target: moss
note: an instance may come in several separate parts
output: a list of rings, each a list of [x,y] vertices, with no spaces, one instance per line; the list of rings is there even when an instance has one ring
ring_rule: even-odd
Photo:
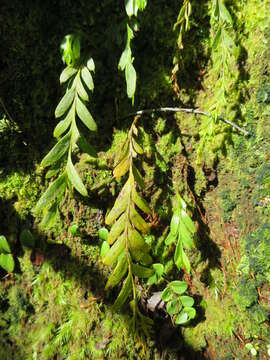
[[[222,199],[221,206],[223,213],[223,218],[225,222],[228,222],[230,220],[232,211],[234,210],[236,206],[236,202],[235,201],[231,199],[230,190],[224,190],[221,194]]]
[[[259,284],[270,281],[270,265],[268,261],[270,254],[270,224],[266,223],[267,224],[262,224],[259,228],[247,236],[246,240],[246,244],[245,246],[247,254],[249,261],[249,268],[254,274]]]
[[[252,278],[246,277],[248,278],[242,278],[237,287],[237,291],[234,298],[237,305],[243,310],[247,308],[249,308],[257,302],[258,298],[258,294],[257,289],[254,282]]]
[[[200,349],[206,346],[206,338],[217,337],[222,338],[224,342],[232,336],[237,320],[235,316],[235,306],[233,302],[227,298],[222,300],[222,307],[220,302],[215,300],[213,295],[204,299],[205,301],[205,320],[201,322],[193,328],[187,328],[183,330],[184,337],[186,342],[191,345],[195,349]]]

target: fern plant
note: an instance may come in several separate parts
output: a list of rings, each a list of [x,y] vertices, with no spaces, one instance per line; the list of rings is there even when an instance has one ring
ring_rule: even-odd
[[[118,163],[113,172],[115,178],[119,179],[128,173],[128,178],[117,198],[113,207],[106,217],[105,223],[111,227],[107,240],[107,242],[110,246],[103,258],[104,265],[112,266],[113,270],[106,284],[106,291],[116,286],[124,279],[121,290],[114,304],[114,309],[118,310],[124,305],[131,293],[132,295],[133,325],[135,326],[136,317],[141,320],[145,320],[138,308],[138,296],[136,288],[136,278],[147,278],[153,274],[153,270],[147,266],[152,264],[152,259],[149,253],[150,249],[142,236],[150,232],[150,225],[143,218],[140,212],[150,215],[151,211],[147,203],[138,192],[138,187],[143,188],[144,184],[142,176],[134,163],[137,156],[143,154],[143,150],[137,141],[138,130],[136,126],[139,117],[136,117],[132,124],[126,141],[122,148],[118,157]]]
[[[185,269],[189,273],[191,269],[190,263],[188,258],[185,252],[185,249],[191,249],[194,247],[194,243],[193,239],[195,232],[195,227],[193,222],[187,213],[186,208],[186,204],[179,194],[177,194],[177,206],[173,214],[170,225],[170,232],[165,240],[165,244],[169,245],[176,242],[176,248],[174,256],[174,261],[178,269]]]
[[[190,31],[190,18],[192,10],[191,0],[184,0],[183,4],[182,5],[178,16],[177,21],[174,26],[174,30],[179,26],[178,47],[180,50],[183,49],[183,36],[185,31],[186,33],[189,29]]]
[[[227,103],[225,97],[228,90],[226,87],[226,79],[230,76],[232,72],[230,63],[234,56],[234,51],[236,46],[234,41],[233,34],[233,21],[230,13],[225,5],[224,0],[213,0],[212,16],[214,20],[215,28],[215,35],[212,42],[213,58],[217,74],[219,74],[218,87],[221,89],[218,95],[219,101],[223,100],[223,104]]]
[[[127,93],[128,97],[132,99],[132,103],[134,103],[134,97],[136,89],[136,85],[137,77],[136,71],[133,65],[134,58],[132,55],[131,42],[134,37],[134,32],[137,25],[136,23],[135,27],[129,20],[129,24],[127,21],[127,39],[125,48],[121,56],[118,66],[121,71],[125,71],[125,76],[127,89]],[[133,17],[137,17],[138,11],[142,11],[146,8],[147,0],[125,0],[125,6],[126,12],[129,18]]]
[[[40,165],[44,168],[50,168],[46,175],[47,179],[57,176],[44,194],[40,198],[35,208],[36,213],[42,211],[45,215],[40,226],[46,227],[50,227],[53,223],[56,217],[58,206],[67,188],[74,188],[83,196],[87,196],[87,190],[75,168],[72,156],[74,151],[78,147],[84,151],[94,154],[94,150],[87,142],[79,126],[81,123],[92,132],[97,132],[97,126],[91,114],[87,108],[90,94],[94,89],[92,74],[95,70],[94,60],[91,57],[86,64],[80,64],[80,49],[77,38],[72,42],[69,36],[63,55],[65,60],[69,65],[62,72],[60,76],[60,84],[67,84],[66,88],[66,92],[56,108],[55,113],[56,119],[61,119],[54,130],[54,136],[57,140],[57,143],[43,159]]]
[[[173,322],[177,325],[182,325],[188,323],[192,319],[194,319],[196,315],[196,311],[194,307],[193,308],[194,303],[194,299],[190,296],[184,295],[188,287],[187,282],[183,281],[176,280],[169,283],[163,291],[161,295],[162,300],[166,303],[166,308],[168,313],[171,317]]]

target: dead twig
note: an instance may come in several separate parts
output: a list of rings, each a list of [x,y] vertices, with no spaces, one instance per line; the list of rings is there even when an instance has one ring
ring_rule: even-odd
[[[121,118],[121,120],[132,116],[149,114],[157,112],[174,112],[172,113],[181,112],[188,113],[192,114],[201,115],[208,117],[209,117],[213,116],[209,113],[198,109],[186,108],[185,108],[164,107],[161,108],[151,109],[140,110],[136,112],[128,114],[125,116]],[[248,136],[249,132],[236,124],[226,119],[221,116],[220,115],[217,119],[227,124],[241,132],[246,136]]]

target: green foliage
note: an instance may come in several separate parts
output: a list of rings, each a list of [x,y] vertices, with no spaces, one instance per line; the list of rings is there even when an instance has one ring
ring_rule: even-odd
[[[6,236],[1,235],[0,238],[0,265],[5,271],[9,272],[13,272],[15,265],[13,257],[11,253],[11,250],[8,243],[6,238],[4,237]]]
[[[250,307],[256,303],[258,299],[258,293],[255,285],[254,280],[249,277],[243,277],[239,283],[237,288],[237,292],[235,294],[234,298],[237,304],[241,309],[245,310],[245,309]]]
[[[178,16],[177,21],[174,26],[174,29],[179,26],[180,27],[179,31],[178,42],[178,47],[180,50],[183,49],[183,36],[184,32],[187,32],[190,28],[190,17],[192,12],[192,8],[191,1],[189,0],[184,0]]]
[[[134,97],[136,89],[137,76],[136,71],[133,65],[134,58],[132,55],[131,42],[135,35],[134,34],[138,29],[138,23],[130,21],[127,24],[127,37],[126,46],[123,52],[119,61],[118,67],[121,71],[125,71],[125,76],[127,89],[127,93],[128,97],[132,99],[132,103],[134,104]],[[137,17],[138,10],[143,11],[147,4],[147,0],[125,0],[125,6],[126,12],[129,18],[133,17]]]
[[[231,33],[233,26],[233,21],[231,16],[225,4],[224,0],[213,0],[212,16],[216,24],[215,29],[215,35],[213,39],[212,46],[214,57],[214,64],[216,72],[219,76],[218,84],[220,88],[219,97],[219,102],[227,103],[225,98],[227,90],[229,90],[226,85],[228,82],[228,76],[230,76],[232,72],[231,68],[230,59],[234,56],[235,50],[235,44],[234,39]]]
[[[79,226],[76,224],[72,224],[69,229],[70,234],[73,236],[75,236],[79,234]]]
[[[193,249],[194,245],[193,237],[195,233],[195,228],[194,224],[189,216],[186,211],[186,204],[179,194],[177,194],[177,207],[173,214],[170,225],[170,231],[165,241],[166,246],[176,242],[176,248],[174,256],[174,261],[178,269],[185,269],[189,274],[190,270],[190,263],[184,249]]]
[[[270,223],[264,223],[253,232],[247,235],[245,243],[246,252],[249,262],[249,271],[253,272],[259,284],[262,284],[270,281],[270,265],[268,259],[270,255]]]
[[[89,100],[89,93],[94,90],[93,78],[91,72],[95,71],[94,61],[91,57],[85,65],[79,64],[80,48],[78,37],[67,36],[65,40],[64,54],[65,60],[68,65],[62,72],[60,76],[60,84],[67,83],[66,93],[60,101],[55,111],[55,117],[61,119],[54,131],[54,136],[58,139],[57,143],[43,159],[41,165],[43,168],[48,167],[52,168],[47,172],[46,177],[50,178],[58,175],[57,179],[53,181],[47,190],[40,198],[35,208],[36,213],[43,211],[44,217],[41,225],[44,228],[49,228],[54,224],[57,214],[59,204],[67,188],[74,187],[82,196],[87,196],[88,192],[79,175],[73,163],[72,154],[77,147],[82,145],[84,151],[86,146],[91,147],[86,141],[79,126],[79,119],[88,130],[95,132],[97,128],[96,124],[86,105]]]
[[[80,58],[80,39],[78,35],[76,34],[70,34],[65,36],[60,46],[60,51],[61,51],[63,63],[64,63],[69,66],[74,66],[76,63]]]
[[[35,239],[33,235],[29,229],[25,229],[21,232],[20,237],[20,241],[22,245],[23,246],[29,248],[33,248],[35,245]]]
[[[108,280],[105,288],[108,290],[116,286],[126,277],[122,284],[122,288],[114,304],[114,309],[117,310],[123,306],[132,292],[133,300],[132,306],[134,318],[134,325],[136,316],[140,320],[144,319],[139,314],[137,301],[138,297],[136,287],[135,277],[147,278],[154,272],[147,267],[151,264],[152,260],[149,254],[150,248],[144,240],[143,235],[149,233],[150,227],[140,214],[139,210],[143,213],[150,215],[151,211],[147,203],[138,192],[137,187],[144,187],[143,177],[133,162],[143,151],[136,138],[138,131],[136,124],[139,118],[136,117],[131,126],[127,139],[117,157],[117,164],[114,170],[114,177],[118,179],[128,173],[128,179],[117,198],[113,207],[107,215],[105,221],[107,225],[112,226],[107,239],[108,244],[111,245],[110,249],[103,258],[104,264],[112,266],[113,270]]]
[[[148,285],[157,284],[158,284],[161,279],[164,272],[164,266],[161,264],[157,263],[152,265],[154,272],[154,274],[149,277],[147,283]]]
[[[173,322],[177,325],[183,325],[187,323],[191,320],[195,318],[196,314],[196,310],[193,307],[194,303],[194,299],[191,297],[186,295],[182,295],[186,292],[188,286],[185,281],[180,281],[176,280],[169,283],[163,291],[161,297],[164,302],[166,302],[166,308],[168,313],[171,317]]]

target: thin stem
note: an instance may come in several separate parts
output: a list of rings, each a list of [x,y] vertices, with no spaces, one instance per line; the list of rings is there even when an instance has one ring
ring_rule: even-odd
[[[199,109],[186,108],[168,107],[161,107],[163,108],[150,109],[140,110],[136,112],[128,114],[120,119],[120,120],[133,116],[140,115],[149,114],[157,112],[171,112],[175,113],[179,112],[188,113],[205,116],[207,117],[211,117],[211,114],[207,112],[199,110]],[[229,125],[234,128],[243,133],[247,136],[250,135],[248,131],[242,128],[236,124],[226,119],[219,115],[218,120],[219,120]]]

